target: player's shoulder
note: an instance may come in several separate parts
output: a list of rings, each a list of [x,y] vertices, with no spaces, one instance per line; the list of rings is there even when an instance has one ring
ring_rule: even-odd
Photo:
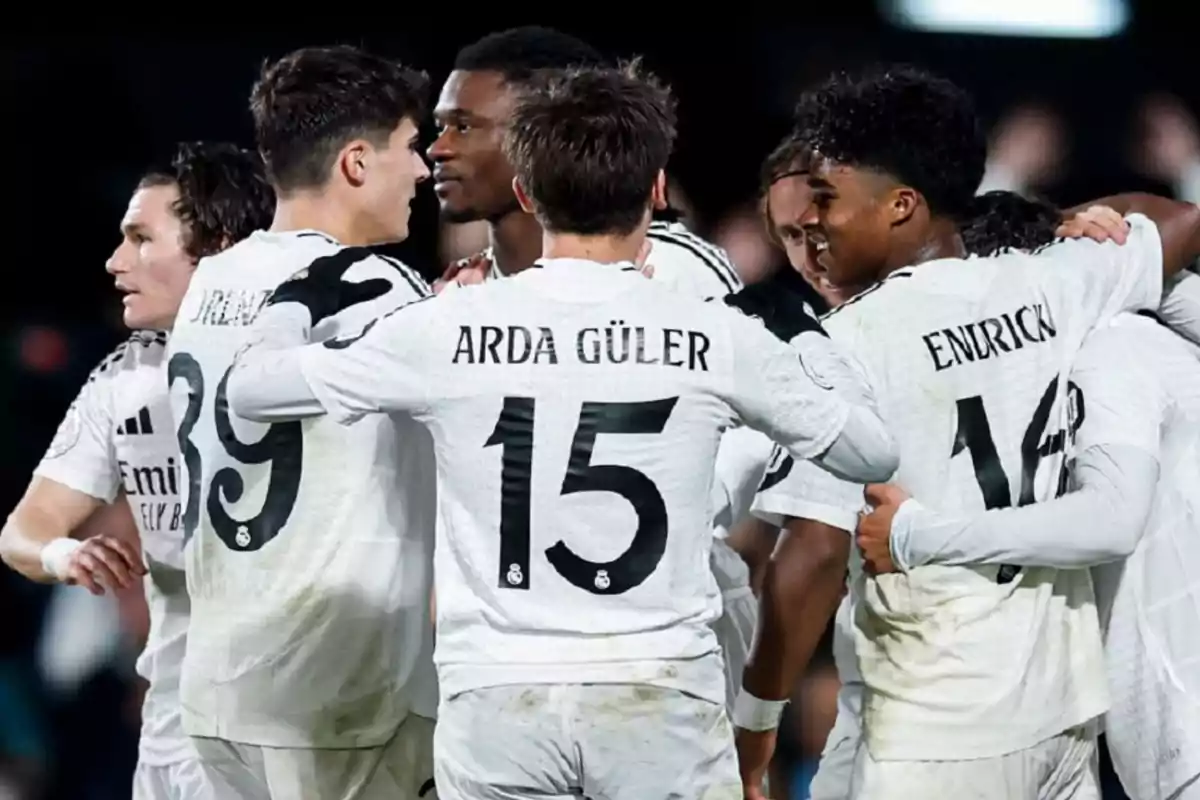
[[[697,235],[678,222],[655,221],[651,223],[647,232],[647,238],[650,245],[650,254],[647,260],[655,269],[655,276],[671,280],[691,280],[702,281],[712,285],[713,293],[727,294],[737,291],[742,287],[742,280],[725,249]]]
[[[813,334],[823,337],[828,336],[813,310],[802,295],[784,286],[771,282],[752,284],[724,297],[721,302],[733,309],[761,321],[768,330],[782,340],[789,343],[805,334]]]
[[[933,277],[933,271],[921,273],[921,271],[934,264],[927,264],[919,268],[909,267],[893,272],[882,280],[858,293],[819,317],[820,324],[829,332],[848,330],[856,326],[861,317],[879,313],[888,307],[903,302],[914,294],[921,291],[920,283],[925,279]]]
[[[140,369],[160,367],[165,357],[168,340],[168,336],[164,331],[134,331],[130,336],[115,347],[89,374],[88,382],[107,381],[119,379],[123,375]]]

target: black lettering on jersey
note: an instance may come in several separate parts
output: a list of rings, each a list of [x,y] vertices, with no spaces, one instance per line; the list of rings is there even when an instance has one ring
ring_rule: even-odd
[[[795,464],[793,457],[785,452],[777,443],[773,448],[769,466],[758,488],[758,492],[763,492],[779,484],[789,475]]]
[[[189,322],[208,326],[231,327],[244,327],[252,324],[260,309],[270,296],[271,290],[221,289],[209,289],[204,292],[200,303]]]
[[[123,490],[128,496],[152,496],[179,495],[178,478],[178,465],[174,457],[168,457],[163,465],[133,466],[123,460],[118,461]]]
[[[922,338],[937,371],[964,364],[987,360],[1022,348],[1028,344],[1040,344],[1057,337],[1057,330],[1049,310],[1043,303],[1021,306],[1014,311],[952,328],[945,328],[925,334]]]
[[[685,368],[691,371],[708,371],[707,356],[712,344],[709,338],[704,332],[671,328],[663,329],[648,329],[643,326],[629,326],[622,320],[613,320],[605,328],[586,328],[579,330],[576,336],[576,355],[581,364],[614,364],[633,363],[641,365],[656,365]]]
[[[557,364],[558,360],[553,331],[544,325],[534,329],[516,325],[501,326],[485,325],[478,326],[460,325],[457,345],[451,362],[455,364],[523,364],[531,362],[535,364]]]
[[[655,571],[666,551],[669,522],[665,501],[653,480],[640,470],[626,465],[593,463],[593,452],[598,435],[653,435],[662,433],[679,398],[673,397],[650,401],[625,403],[583,402],[572,441],[560,494],[609,493],[625,498],[634,511],[638,522],[628,549],[609,562],[594,562],[580,557],[561,539],[544,551],[549,564],[566,580],[584,591],[600,595],[622,594],[642,584]],[[498,586],[503,589],[527,590],[531,587],[530,564],[533,520],[530,511],[532,492],[532,466],[536,451],[534,437],[536,402],[534,398],[506,397],[495,427],[483,447],[501,447],[501,479]]]
[[[138,507],[141,524],[141,530],[147,532],[173,532],[178,530],[180,515],[180,506],[179,502],[161,501],[148,501],[139,503]]]

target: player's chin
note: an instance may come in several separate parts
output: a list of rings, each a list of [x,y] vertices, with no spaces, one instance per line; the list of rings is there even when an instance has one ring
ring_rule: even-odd
[[[437,195],[439,203],[439,214],[442,221],[455,224],[460,224],[478,221],[483,218],[476,208],[456,197],[439,194]]]

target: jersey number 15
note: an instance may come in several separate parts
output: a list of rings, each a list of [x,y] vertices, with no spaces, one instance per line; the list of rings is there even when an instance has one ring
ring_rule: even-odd
[[[634,508],[638,525],[628,549],[609,562],[595,563],[576,555],[561,539],[544,552],[551,566],[568,582],[592,594],[619,595],[643,583],[661,562],[667,545],[668,512],[661,494],[652,480],[639,470],[624,465],[595,465],[590,462],[596,437],[602,434],[659,434],[663,430],[679,398],[675,397],[652,401],[619,403],[584,402],[570,448],[568,464],[559,494],[564,495],[586,492],[607,492],[621,496]],[[494,430],[484,447],[501,446],[501,502],[498,585],[502,589],[530,589],[531,525],[531,472],[534,449],[535,398],[506,397]]]

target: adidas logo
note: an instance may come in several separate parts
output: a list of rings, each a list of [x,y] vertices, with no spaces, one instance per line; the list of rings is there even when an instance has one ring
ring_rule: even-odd
[[[136,416],[128,418],[118,426],[116,431],[117,435],[142,435],[153,434],[154,432],[148,407],[142,407]]]

